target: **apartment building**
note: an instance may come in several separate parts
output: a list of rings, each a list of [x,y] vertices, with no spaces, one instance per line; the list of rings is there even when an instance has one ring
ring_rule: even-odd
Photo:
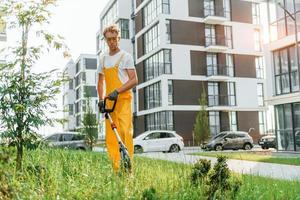
[[[63,89],[63,98],[64,118],[68,120],[63,126],[64,131],[73,131],[77,129],[82,127],[82,121],[86,110],[88,97],[90,97],[90,105],[96,115],[98,112],[97,99],[98,101],[96,86],[97,76],[97,59],[95,55],[89,54],[82,54],[75,60],[77,61],[70,60],[65,67],[64,72],[65,76],[69,78],[69,81],[64,84]]]
[[[96,48],[98,57],[102,53],[108,50],[107,44],[106,43],[102,34],[104,29],[109,25],[113,24],[117,24],[119,27],[121,31],[121,37],[120,44],[121,48],[130,53],[131,55],[133,52],[133,48],[131,40],[131,38],[133,34],[132,29],[133,31],[133,24],[131,18],[132,10],[132,6],[131,8],[132,3],[131,0],[110,0],[102,11],[99,17],[99,29],[96,35]]]
[[[267,88],[266,103],[273,108],[275,129],[275,133],[277,137],[278,151],[300,151],[300,108],[299,71],[299,59],[297,59],[297,53],[295,33],[295,26],[293,18],[288,15],[287,11],[294,16],[296,16],[297,26],[298,33],[300,29],[299,25],[300,21],[299,17],[300,11],[300,1],[284,0],[280,1],[285,10],[284,9],[273,1],[268,0],[268,15],[270,40],[264,49],[266,59],[267,81]]]
[[[265,131],[266,122],[265,117],[266,107],[264,103],[265,92],[264,63],[261,38],[260,8],[258,4],[262,1],[230,0],[188,0],[184,1],[172,0],[133,0],[133,7],[134,27],[133,51],[135,58],[139,82],[135,93],[134,134],[137,135],[147,130],[162,129],[174,130],[183,136],[186,144],[190,144],[193,140],[193,130],[196,117],[200,107],[198,101],[202,93],[206,94],[208,103],[206,107],[209,117],[210,130],[213,136],[221,131],[234,130],[248,131],[253,128],[250,134],[256,142]]]

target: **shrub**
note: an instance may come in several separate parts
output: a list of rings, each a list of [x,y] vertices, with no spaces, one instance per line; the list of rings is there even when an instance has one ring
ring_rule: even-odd
[[[211,161],[206,159],[199,159],[194,165],[192,169],[191,178],[191,182],[194,184],[198,183],[200,181],[202,182],[205,177],[206,177],[208,173],[211,168]]]

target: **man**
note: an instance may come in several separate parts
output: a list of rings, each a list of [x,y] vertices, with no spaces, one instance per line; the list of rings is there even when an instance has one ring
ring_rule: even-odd
[[[104,53],[99,60],[98,73],[98,83],[97,87],[99,99],[99,104],[100,111],[104,106],[104,98],[106,93],[110,100],[114,100],[118,99],[115,109],[111,116],[117,128],[121,138],[127,148],[131,161],[133,158],[133,136],[132,113],[131,107],[132,103],[132,97],[133,97],[131,89],[137,85],[138,81],[132,56],[125,51],[119,48],[120,32],[116,25],[112,25],[104,29],[103,34],[110,51]],[[109,119],[106,119],[106,144],[109,156],[112,162],[114,171],[117,172],[120,167],[120,155],[118,142],[114,132],[110,127]],[[107,108],[111,108],[113,101],[107,101]],[[105,82],[105,88],[103,87]]]

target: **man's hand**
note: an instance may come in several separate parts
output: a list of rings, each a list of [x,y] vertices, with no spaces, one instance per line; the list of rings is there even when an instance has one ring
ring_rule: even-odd
[[[108,95],[109,100],[116,100],[118,98],[119,92],[116,90],[113,91],[113,92]]]
[[[103,113],[105,112],[105,109],[104,100],[100,99],[98,103],[98,107],[100,112]]]

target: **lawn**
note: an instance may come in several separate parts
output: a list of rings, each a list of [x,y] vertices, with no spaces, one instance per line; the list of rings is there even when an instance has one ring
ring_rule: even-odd
[[[300,165],[300,157],[289,157],[277,156],[273,155],[269,152],[263,153],[265,152],[200,152],[196,153],[192,153],[191,155],[196,155],[212,157],[217,157],[217,155],[223,155],[229,158],[229,159],[233,159],[244,160],[261,162],[274,163],[283,164],[296,165]]]
[[[197,199],[204,199],[203,194],[203,185],[195,186],[191,184],[189,179],[192,167],[190,165],[178,164],[170,162],[139,157],[135,156],[134,167],[134,175],[130,177],[120,177],[112,173],[109,161],[106,155],[94,152],[89,152],[45,149],[43,150],[27,151],[24,158],[24,172],[19,176],[8,176],[10,188],[9,191],[13,194],[12,199],[102,199],[108,199],[119,200],[130,199],[134,200],[140,199],[145,191],[153,188],[156,192],[156,199],[184,199],[188,200]],[[300,200],[300,182],[276,180],[254,176],[242,175],[243,183],[237,199],[285,199]],[[14,163],[11,163],[11,166],[7,166],[6,172],[12,171]],[[1,181],[0,183],[1,189],[5,183]],[[0,165],[2,167],[6,166]]]

